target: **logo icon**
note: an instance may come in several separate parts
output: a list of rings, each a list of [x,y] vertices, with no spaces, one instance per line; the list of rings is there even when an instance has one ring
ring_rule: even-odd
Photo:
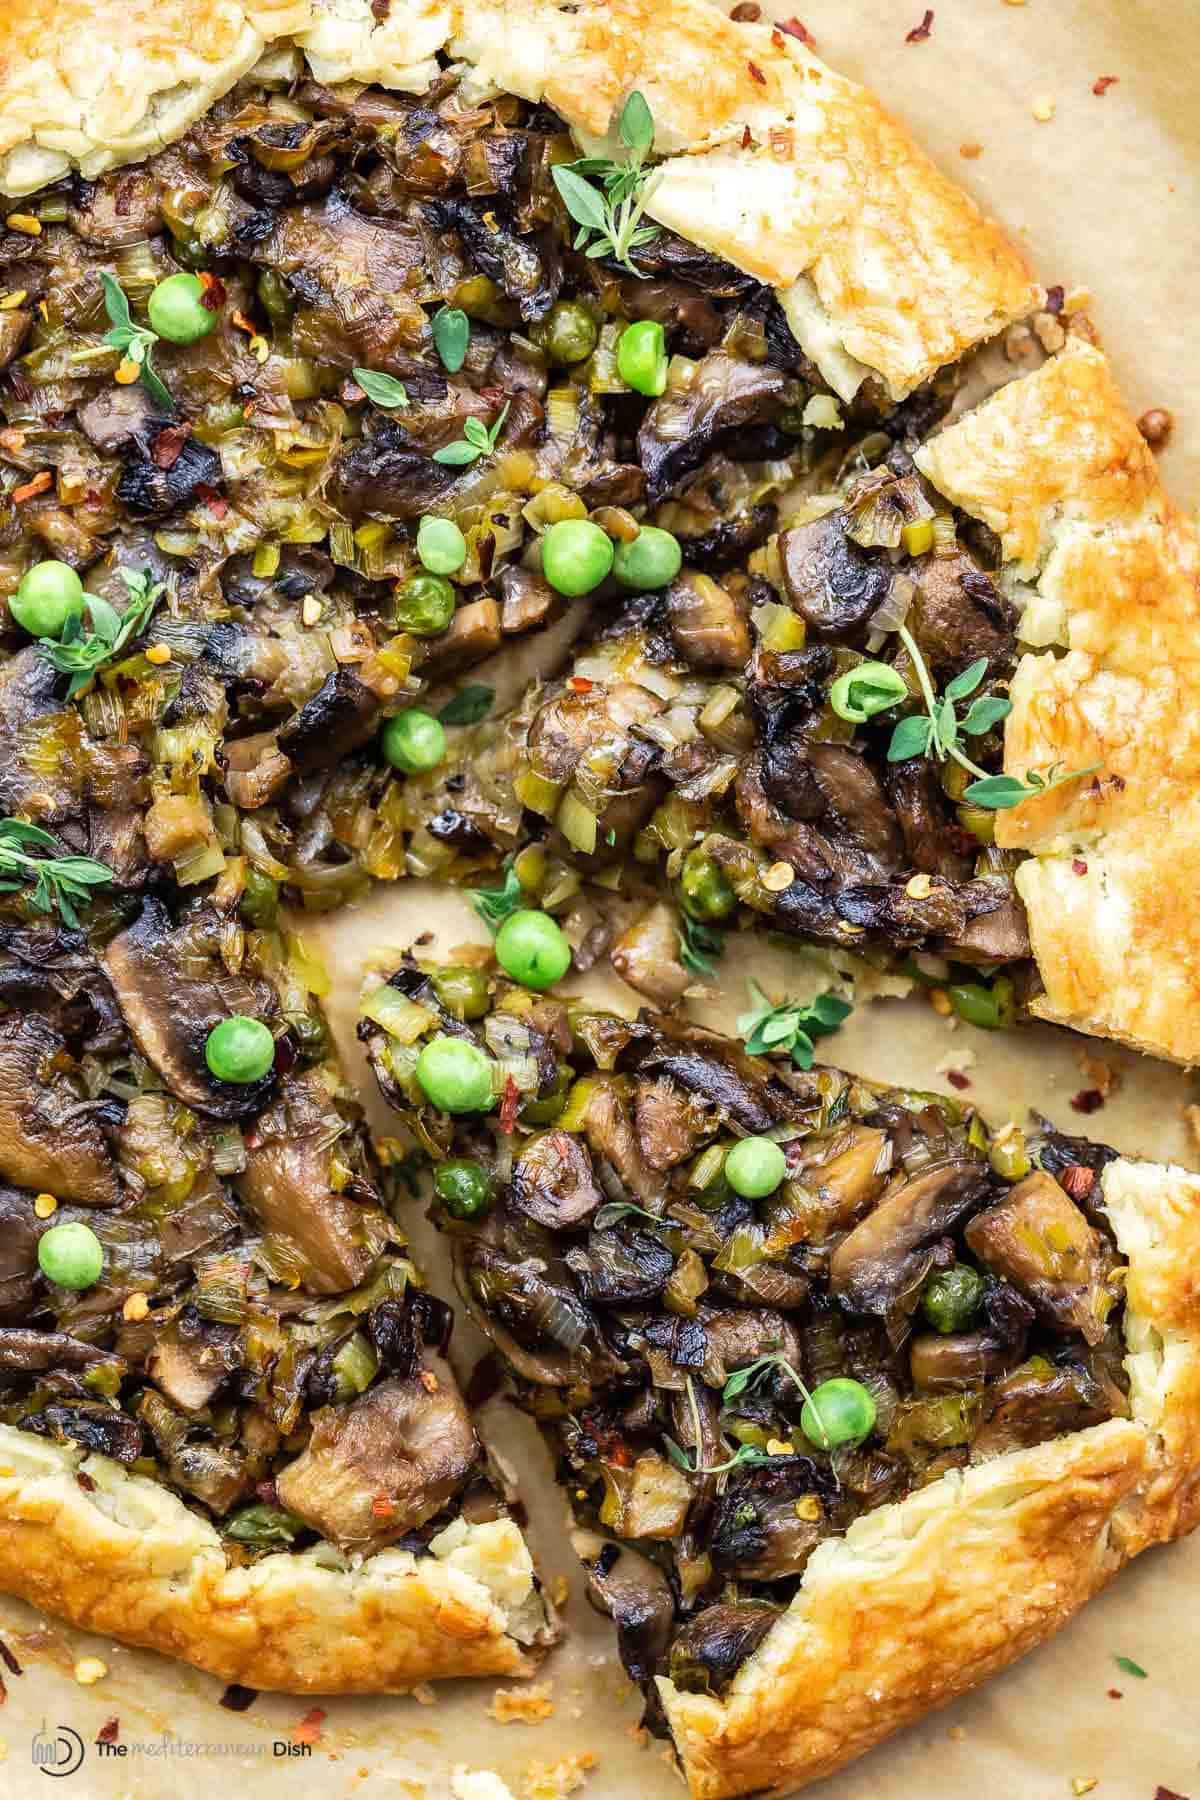
[[[61,1778],[72,1774],[80,1768],[84,1759],[84,1744],[79,1734],[72,1727],[57,1725],[53,1736],[48,1735],[44,1721],[42,1727],[33,1737],[31,1750],[32,1762],[43,1774],[56,1778]]]

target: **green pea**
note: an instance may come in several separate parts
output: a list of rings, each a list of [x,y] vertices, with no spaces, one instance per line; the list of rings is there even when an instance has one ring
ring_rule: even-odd
[[[151,293],[147,306],[150,327],[163,339],[181,345],[190,345],[207,336],[217,324],[217,314],[203,305],[204,286],[197,274],[181,272],[170,276],[158,283]]]
[[[279,902],[279,882],[249,865],[246,869],[240,907],[243,916],[254,928],[269,929],[273,927],[277,918]]]
[[[443,761],[446,753],[446,738],[443,726],[435,716],[416,708],[411,708],[386,722],[379,738],[385,760],[394,768],[407,772],[419,772],[433,769]]]
[[[966,1264],[955,1263],[950,1268],[934,1272],[926,1281],[921,1296],[921,1307],[925,1317],[934,1330],[943,1335],[948,1335],[964,1328],[981,1303],[984,1291],[983,1279],[976,1270]]]
[[[965,983],[949,986],[946,990],[956,1014],[970,1024],[982,1029],[991,1030],[1005,1029],[1013,1023],[1014,1015],[1013,986],[1008,977],[999,977],[990,986],[978,983]]]
[[[631,542],[618,544],[614,552],[613,573],[625,587],[642,591],[654,590],[669,585],[679,573],[683,558],[680,543],[669,531],[653,526],[644,526]]]
[[[850,1378],[837,1377],[822,1383],[814,1390],[802,1409],[800,1424],[804,1436],[818,1448],[827,1449],[859,1443],[869,1435],[876,1422],[876,1405],[871,1393],[859,1382]]]
[[[646,320],[631,324],[622,334],[618,344],[617,365],[621,379],[637,392],[650,397],[662,396],[666,386],[668,367],[664,330],[661,324]]]
[[[441,1005],[458,1017],[469,1020],[485,1016],[489,1006],[489,986],[486,972],[482,968],[459,965],[443,965],[431,973],[431,981]]]
[[[449,626],[455,612],[456,596],[452,584],[441,575],[423,572],[411,575],[401,584],[396,596],[396,623],[399,628],[420,637],[437,636]]]
[[[680,874],[680,890],[684,910],[694,919],[703,923],[725,920],[737,907],[737,896],[722,870],[712,857],[697,847],[689,852],[683,863]]]
[[[436,1108],[455,1114],[488,1111],[493,1105],[492,1062],[482,1049],[467,1040],[440,1034],[423,1047],[415,1066],[416,1078],[427,1098]]]
[[[491,1208],[491,1177],[482,1164],[471,1159],[451,1159],[439,1165],[434,1177],[434,1189],[451,1217],[462,1220],[469,1220],[484,1216]]]
[[[552,308],[538,331],[536,340],[553,363],[565,366],[576,364],[587,358],[595,349],[599,334],[598,326],[589,311],[580,303],[573,301],[559,301]]]
[[[426,514],[420,521],[416,543],[418,556],[425,569],[437,575],[450,575],[462,567],[467,555],[466,539],[458,526],[451,520]]]
[[[889,665],[879,662],[866,662],[844,672],[832,684],[829,697],[831,707],[838,716],[853,723],[860,723],[895,706],[908,697],[909,689],[903,678]]]
[[[787,1172],[785,1155],[779,1144],[765,1137],[753,1136],[741,1140],[732,1147],[725,1159],[724,1174],[733,1191],[744,1198],[762,1198],[774,1192]]]
[[[26,572],[9,604],[9,609],[16,622],[33,637],[59,639],[69,619],[82,613],[83,589],[79,575],[66,563],[56,560],[48,560],[36,564]]]
[[[531,909],[521,909],[509,915],[500,928],[495,941],[496,957],[506,974],[522,985],[540,991],[548,988],[564,975],[571,962],[572,954],[570,943],[558,923],[547,913]]]
[[[550,586],[566,596],[575,597],[588,593],[606,579],[613,565],[614,549],[612,541],[601,528],[589,520],[565,519],[552,524],[542,538],[543,573]]]
[[[222,1021],[209,1032],[205,1047],[205,1057],[208,1068],[217,1079],[236,1084],[247,1084],[260,1080],[273,1068],[275,1056],[275,1040],[270,1030],[262,1021],[243,1015],[234,1015]]]
[[[69,1289],[82,1290],[92,1286],[99,1280],[103,1266],[103,1248],[95,1232],[83,1222],[69,1222],[50,1227],[38,1240],[38,1261],[43,1274],[52,1282]]]

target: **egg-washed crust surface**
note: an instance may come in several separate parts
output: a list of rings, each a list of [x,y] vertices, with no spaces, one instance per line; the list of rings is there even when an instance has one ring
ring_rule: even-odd
[[[1012,576],[1026,597],[1026,637],[1054,648],[1022,658],[1012,685],[1013,712],[1006,727],[1005,768],[1014,774],[1059,763],[1070,769],[1096,767],[1097,774],[997,816],[997,842],[1029,854],[1016,875],[1046,992],[1032,1003],[1035,1014],[1190,1064],[1200,1060],[1200,930],[1194,901],[1200,841],[1200,551],[1193,526],[1166,498],[1153,457],[1121,399],[1107,360],[1087,343],[1075,340],[1032,376],[1012,382],[921,450],[917,463],[942,494],[997,532]]]
[[[509,1518],[468,1527],[440,1557],[387,1548],[355,1566],[343,1564],[327,1545],[310,1552],[271,1554],[246,1567],[230,1566],[216,1530],[163,1486],[110,1461],[0,1425],[0,1589],[80,1627],[184,1660],[224,1681],[264,1690],[319,1694],[406,1692],[421,1682],[447,1677],[528,1675],[535,1662],[509,1630],[533,1596],[533,1566],[519,1530]]]
[[[569,8],[556,0],[395,0],[381,22],[365,0],[108,0],[111,11],[43,0],[11,0],[0,36],[0,192],[25,194],[77,167],[86,175],[148,155],[179,135],[250,69],[268,45],[297,44],[320,81],[364,80],[420,93],[436,73],[439,49],[476,66],[473,79],[549,105],[586,140],[603,136],[627,94],[640,88],[653,109],[662,164],[646,209],[653,217],[778,290],[797,337],[837,391],[848,397],[873,373],[894,399],[1037,305],[1042,297],[1020,253],[865,90],[828,69],[793,36],[763,24],[736,24],[708,0],[586,0]]]
[[[1126,1322],[1133,1414],[952,1475],[856,1521],[844,1538],[817,1547],[790,1608],[736,1675],[724,1700],[679,1691],[662,1679],[659,1687],[695,1800],[788,1790],[828,1774],[902,1727],[980,1683],[1055,1633],[1139,1551],[1188,1531],[1200,1520],[1200,1202],[1200,1180],[1180,1170],[1116,1161],[1104,1172],[1103,1194],[1120,1248],[1129,1258]]]

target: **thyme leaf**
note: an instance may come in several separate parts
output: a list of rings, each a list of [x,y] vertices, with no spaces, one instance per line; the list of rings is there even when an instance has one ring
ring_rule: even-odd
[[[737,1018],[737,1029],[749,1054],[762,1055],[789,1053],[796,1066],[805,1069],[812,1067],[816,1039],[836,1032],[853,1011],[853,1003],[827,991],[806,1005],[786,1000],[776,1006],[752,978],[747,984],[753,1006]]]
[[[690,971],[703,978],[715,978],[717,974],[716,963],[724,954],[725,944],[723,934],[692,919],[688,914],[681,912],[678,932],[681,963]]]
[[[80,922],[76,907],[90,902],[92,889],[113,882],[115,873],[107,864],[78,855],[58,856],[58,839],[41,828],[15,818],[0,818],[0,893],[29,888],[28,901],[36,911],[47,914],[57,910],[66,924],[76,929]],[[33,856],[31,850],[50,851],[51,855]]]
[[[474,415],[466,419],[463,428],[463,437],[433,452],[433,460],[445,466],[470,466],[482,456],[494,454],[498,437],[507,416],[511,402],[506,402],[495,422],[490,428]]]
[[[121,351],[123,357],[137,366],[140,378],[156,405],[171,411],[174,406],[173,397],[152,366],[152,351],[161,339],[149,326],[141,326],[134,322],[127,297],[117,281],[109,272],[100,271],[105,310],[111,326],[101,341],[107,346]]]
[[[525,894],[510,861],[504,864],[504,882],[499,888],[482,888],[469,890],[470,901],[478,915],[494,934],[505,919],[525,905]]]
[[[39,640],[39,652],[58,672],[70,675],[67,697],[72,698],[89,686],[97,671],[119,655],[126,645],[146,627],[155,606],[166,590],[165,582],[155,580],[149,567],[139,573],[123,568],[118,571],[129,591],[129,602],[123,615],[99,595],[85,594],[84,604],[90,623],[90,630],[85,631],[80,613],[70,616],[60,639],[44,638]]]

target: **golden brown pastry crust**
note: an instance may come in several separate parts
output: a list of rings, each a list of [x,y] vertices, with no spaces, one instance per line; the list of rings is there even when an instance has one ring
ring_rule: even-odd
[[[302,1554],[274,1554],[244,1568],[230,1567],[216,1532],[164,1487],[108,1461],[0,1425],[0,1589],[86,1629],[182,1659],[229,1683],[301,1693],[403,1692],[424,1681],[450,1676],[527,1674],[536,1659],[511,1633],[536,1616],[532,1566],[518,1528],[508,1519],[470,1528],[462,1544],[419,1560],[403,1550],[386,1550],[354,1567],[323,1546]]]
[[[113,28],[104,31],[104,9],[75,0],[9,0],[0,29],[0,192],[24,194],[78,165],[87,176],[151,153],[181,133],[250,68],[268,45],[295,42],[323,81],[366,80],[420,92],[436,71],[435,54],[444,47],[476,66],[475,81],[550,103],[584,139],[600,138],[632,89],[644,91],[655,116],[660,166],[648,212],[778,290],[796,336],[844,398],[873,373],[897,400],[942,366],[1035,307],[1042,297],[1021,255],[966,194],[945,177],[868,92],[825,67],[794,38],[765,25],[737,23],[706,0],[488,0],[392,0],[381,19],[365,0],[111,0]]]
[[[1138,1551],[1188,1530],[1200,1515],[1200,1177],[1180,1171],[1118,1161],[1104,1173],[1104,1193],[1119,1242],[1130,1262],[1127,1320],[1133,1415],[952,1475],[856,1522],[844,1538],[818,1547],[790,1609],[738,1673],[724,1701],[659,1684],[695,1800],[793,1788],[829,1773],[899,1728],[972,1687],[1053,1634]]]
[[[946,497],[996,530],[1026,608],[1025,637],[1067,650],[1023,657],[1012,685],[1013,712],[1006,726],[1005,767],[1016,774],[1058,762],[1071,769],[1098,765],[1098,774],[997,816],[997,842],[1030,853],[1015,877],[1028,911],[1034,954],[1047,991],[1032,1006],[1043,1017],[1186,1062],[1200,1061],[1200,920],[1195,903],[1200,839],[1200,555],[1193,527],[1166,498],[1151,454],[1124,405],[1105,357],[1074,339],[1037,373],[1010,383],[918,453],[919,466]]]

